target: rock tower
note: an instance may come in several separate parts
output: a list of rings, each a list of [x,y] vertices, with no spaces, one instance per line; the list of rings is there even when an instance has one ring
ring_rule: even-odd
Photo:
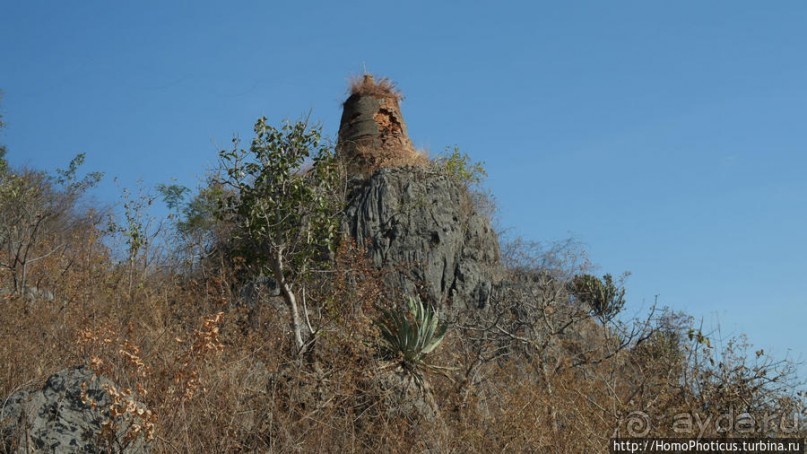
[[[400,95],[387,79],[374,80],[372,76],[367,75],[353,83],[350,97],[345,101],[339,133],[338,152],[346,162],[354,183],[345,212],[344,230],[365,248],[376,267],[388,269],[385,279],[387,286],[455,312],[467,308],[481,308],[488,304],[494,284],[493,274],[498,264],[498,240],[486,216],[476,210],[466,186],[428,163],[427,158],[412,147],[399,106]]]
[[[347,164],[349,173],[365,178],[381,167],[399,167],[426,163],[426,157],[415,150],[407,134],[407,129],[400,107],[401,95],[388,79],[383,78],[376,81],[372,75],[365,75],[352,83],[349,98],[344,102],[338,137],[337,151]]]

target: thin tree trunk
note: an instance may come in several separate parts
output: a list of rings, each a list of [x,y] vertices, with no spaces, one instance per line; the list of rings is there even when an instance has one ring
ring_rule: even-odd
[[[551,380],[551,376],[546,363],[542,361],[541,372],[543,377],[548,398],[548,414],[553,434],[557,434],[559,431],[559,425],[557,408],[555,400],[555,394],[553,385]]]
[[[292,329],[294,333],[296,344],[300,353],[302,353],[305,344],[303,339],[302,332],[303,322],[299,312],[296,299],[289,283],[286,279],[283,267],[282,249],[279,248],[275,254],[272,263],[273,273],[283,296],[290,309],[292,317]]]

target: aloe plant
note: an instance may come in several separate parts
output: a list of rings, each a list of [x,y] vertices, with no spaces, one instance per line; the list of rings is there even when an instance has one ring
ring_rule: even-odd
[[[446,323],[440,320],[439,313],[433,307],[424,305],[420,300],[409,297],[407,303],[407,310],[382,310],[382,316],[378,322],[385,348],[390,353],[400,359],[404,369],[412,373],[418,382],[423,383],[422,370],[435,367],[425,363],[425,356],[437,348],[444,339],[447,329]]]

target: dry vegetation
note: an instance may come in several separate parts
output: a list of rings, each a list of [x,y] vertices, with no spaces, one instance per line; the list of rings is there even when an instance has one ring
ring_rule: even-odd
[[[403,95],[389,78],[383,77],[376,80],[373,75],[365,74],[361,76],[355,76],[350,79],[349,86],[349,91],[350,95],[367,95],[379,98],[391,98],[399,101],[403,99]]]
[[[650,436],[699,435],[675,431],[675,415],[697,415],[704,418],[781,416],[765,435],[804,435],[802,397],[795,393],[791,363],[773,361],[762,352],[744,352],[741,344],[714,345],[686,316],[660,310],[641,320],[627,320],[573,298],[569,283],[588,269],[578,250],[568,243],[546,251],[519,242],[504,251],[510,285],[501,289],[490,308],[451,320],[449,335],[428,360],[446,369],[427,374],[428,387],[416,387],[379,349],[378,311],[401,302],[403,296],[381,286],[380,274],[351,241],[344,239],[327,265],[302,277],[299,288],[311,314],[312,342],[301,357],[290,332],[288,310],[276,296],[244,291],[248,269],[224,239],[232,226],[209,226],[205,237],[189,235],[174,248],[168,231],[131,229],[148,224],[147,216],[131,208],[130,228],[108,229],[95,212],[80,210],[75,198],[60,198],[58,188],[34,177],[32,191],[47,190],[61,205],[41,204],[42,213],[58,213],[22,240],[30,242],[30,257],[43,257],[24,266],[28,287],[48,288],[54,299],[7,291],[0,302],[0,397],[43,382],[48,375],[69,365],[88,364],[127,390],[116,397],[114,412],[136,415],[135,434],[151,437],[156,452],[322,451],[457,452],[605,452],[610,436],[643,434],[635,418],[646,413]],[[2,288],[12,289],[21,270],[10,265],[14,249],[2,249]],[[736,426],[723,433],[712,423],[703,435],[759,436]],[[125,247],[120,255],[109,248],[116,238]],[[133,401],[145,402],[148,411],[138,410]],[[188,260],[188,251],[206,251]]]

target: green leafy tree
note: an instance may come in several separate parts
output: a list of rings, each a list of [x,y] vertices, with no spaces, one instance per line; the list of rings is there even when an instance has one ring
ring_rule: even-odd
[[[298,306],[297,287],[310,264],[327,256],[328,251],[333,248],[338,228],[338,207],[334,196],[338,174],[333,149],[323,142],[320,127],[311,127],[305,122],[285,122],[279,129],[266,123],[266,118],[260,118],[254,126],[255,136],[248,151],[238,148],[238,141],[234,139],[234,149],[220,152],[223,173],[221,184],[232,191],[225,190],[217,211],[218,218],[236,223],[234,238],[239,244],[239,251],[250,265],[258,272],[273,276],[290,310],[295,342],[300,352],[305,350],[308,335],[313,333],[304,308]],[[308,334],[304,333],[304,316],[308,327]]]
[[[190,197],[191,190],[185,186],[174,184],[167,185],[163,184],[157,186],[157,189],[170,212],[168,218],[173,224],[175,230],[173,238],[175,249],[183,263],[194,270],[206,273],[211,265],[215,269],[222,266],[223,261],[232,264],[232,232],[233,224],[229,218],[223,223],[219,211],[226,196],[223,185],[214,177],[210,177],[206,186]]]
[[[163,234],[163,223],[148,212],[158,197],[142,186],[142,182],[138,182],[138,188],[136,194],[127,188],[123,188],[121,198],[123,215],[121,222],[111,216],[108,221],[108,232],[114,235],[124,243],[125,260],[121,263],[125,263],[128,286],[128,297],[130,301],[134,301],[134,291],[136,287],[142,288],[142,283],[149,269],[160,259],[162,250],[160,240]]]

